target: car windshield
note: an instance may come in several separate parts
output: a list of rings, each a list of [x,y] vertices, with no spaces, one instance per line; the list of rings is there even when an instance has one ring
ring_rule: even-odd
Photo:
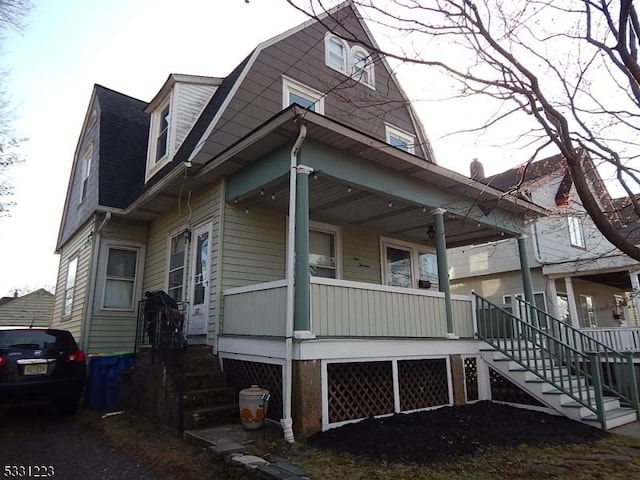
[[[52,330],[35,330],[22,329],[18,330],[8,330],[0,331],[0,348],[46,349],[47,348],[66,348],[75,346],[75,342],[69,332]]]

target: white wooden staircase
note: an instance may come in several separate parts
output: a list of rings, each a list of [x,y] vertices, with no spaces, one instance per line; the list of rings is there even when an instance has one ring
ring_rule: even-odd
[[[539,349],[536,353],[541,368],[544,361],[546,373],[551,374],[552,368],[555,382],[551,383],[494,348],[488,344],[485,349],[481,349],[481,358],[494,369],[544,405],[569,418],[599,428],[608,429],[627,424],[638,420],[637,412],[629,406],[622,406],[619,396],[604,396],[602,400],[605,418],[604,424],[598,419],[598,415],[591,409],[579,402],[574,397],[582,398],[595,404],[595,390],[578,376],[572,375],[567,366],[558,366],[556,361],[546,359],[541,361],[542,356]],[[529,360],[533,360],[533,346],[524,349],[529,351]],[[570,393],[566,393],[552,383],[559,384]]]
[[[486,342],[486,347],[481,350],[482,359],[498,372],[544,405],[571,419],[606,430],[639,420],[640,402],[632,354],[618,352],[527,303],[523,301],[518,311],[525,312],[524,318],[519,318],[474,293],[476,305],[477,336]]]

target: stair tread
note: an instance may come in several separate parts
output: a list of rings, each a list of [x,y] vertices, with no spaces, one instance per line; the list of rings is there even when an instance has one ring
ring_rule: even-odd
[[[620,408],[607,411],[605,413],[607,420],[609,420],[629,415],[636,415],[637,417],[637,412],[633,409],[624,407],[620,407]],[[596,414],[592,414],[581,418],[584,421],[593,421],[597,422],[599,421]]]
[[[573,408],[581,408],[585,405],[583,405],[576,401],[570,401],[572,402],[562,403],[561,405],[562,407]],[[615,397],[609,397],[603,399],[603,403],[612,403],[618,401],[619,401],[619,399]],[[614,408],[612,411],[615,410]]]
[[[228,411],[232,410],[236,412],[239,408],[237,404],[232,404],[228,404],[210,407],[198,407],[186,410],[186,413],[193,414],[200,414],[212,412]]]
[[[225,386],[220,386],[218,387],[199,388],[197,389],[188,390],[183,393],[186,395],[191,394],[214,393],[225,391],[234,390],[234,388],[233,387]]]

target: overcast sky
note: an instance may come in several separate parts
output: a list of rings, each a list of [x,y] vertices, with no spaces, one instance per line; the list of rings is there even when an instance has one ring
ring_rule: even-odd
[[[14,105],[18,135],[28,138],[22,150],[27,162],[11,170],[15,191],[14,200],[17,204],[10,218],[0,218],[0,296],[10,295],[16,287],[25,293],[40,287],[55,288],[58,263],[54,250],[74,153],[94,82],[146,101],[155,95],[170,73],[225,76],[258,44],[306,20],[283,0],[182,0],[34,0],[35,6],[23,32],[9,34],[0,61],[11,70],[6,91]],[[471,102],[442,108],[434,102],[420,100],[416,107],[434,147],[439,164],[467,175],[471,158],[478,157],[484,161],[487,174],[496,173],[527,160],[512,152],[491,150],[482,144],[501,142],[487,137],[441,138],[445,133],[458,129],[461,117],[467,119],[481,107]],[[400,71],[400,81],[412,98],[424,100],[434,88],[426,72],[404,76]],[[382,43],[390,39],[377,38]]]

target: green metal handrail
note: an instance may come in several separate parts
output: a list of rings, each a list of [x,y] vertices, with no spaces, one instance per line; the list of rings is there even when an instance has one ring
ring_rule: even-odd
[[[523,320],[473,292],[476,307],[478,336],[508,358],[545,381],[578,403],[596,414],[598,419],[606,430],[606,420],[603,403],[603,391],[616,392],[622,388],[614,389],[609,385],[604,387],[599,369],[592,370],[592,366],[601,364],[599,351],[586,352],[548,332],[547,324],[541,326],[540,317],[533,308],[529,310],[532,315]]]
[[[633,356],[631,352],[623,353],[616,350],[586,334],[578,329],[519,298],[517,299],[520,309],[525,315],[527,322],[547,329],[554,338],[586,354],[597,353],[601,367],[601,377],[603,389],[608,393],[618,396],[623,400],[629,403],[640,414],[640,403],[633,361]],[[558,356],[557,361],[562,362],[562,357]]]

